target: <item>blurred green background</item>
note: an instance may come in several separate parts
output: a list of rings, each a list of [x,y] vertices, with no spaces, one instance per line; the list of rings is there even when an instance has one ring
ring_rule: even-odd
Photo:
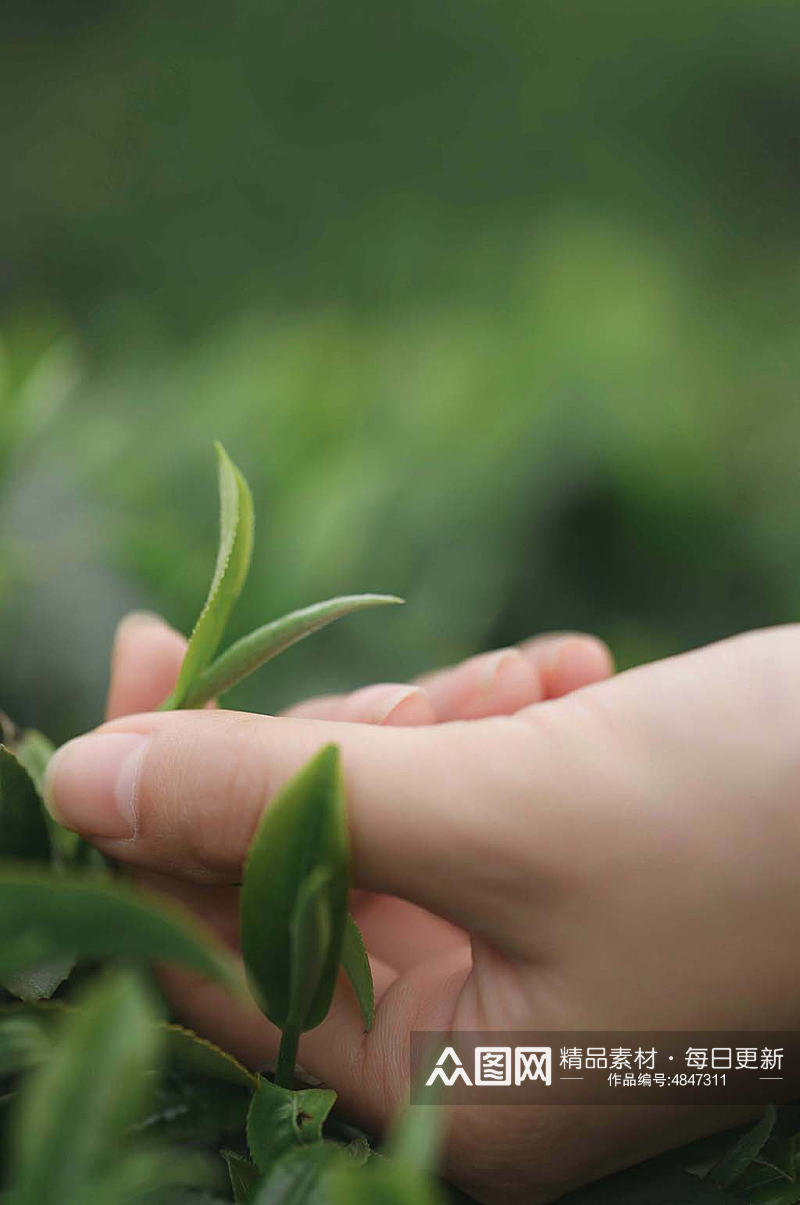
[[[0,57],[3,183],[0,208],[0,706],[62,738],[99,719],[113,624],[127,607],[154,607],[188,630],[205,593],[217,542],[213,437],[221,438],[253,483],[259,521],[253,580],[235,617],[234,635],[286,609],[343,591],[393,591],[408,597],[406,609],[354,617],[295,649],[230,697],[230,703],[269,711],[307,693],[396,678],[550,627],[591,629],[608,638],[624,666],[754,626],[800,618],[797,371],[800,366],[800,5],[789,0],[716,0],[611,4],[572,0],[406,0],[402,5],[323,0],[142,0],[137,4],[5,0]]]

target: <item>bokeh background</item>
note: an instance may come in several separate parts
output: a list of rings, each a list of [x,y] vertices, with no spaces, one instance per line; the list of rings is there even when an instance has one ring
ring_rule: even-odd
[[[61,739],[100,718],[113,624],[127,607],[154,607],[188,630],[205,593],[217,542],[213,438],[220,437],[253,483],[259,523],[253,579],[233,622],[234,635],[287,609],[344,591],[391,590],[408,598],[407,608],[354,617],[296,648],[229,697],[232,704],[270,711],[304,694],[417,672],[545,628],[589,628],[609,639],[623,667],[757,625],[800,618],[800,407],[800,5],[789,0],[656,0],[618,5],[587,0],[413,0],[365,5],[362,0],[108,0],[4,0],[0,49],[0,707]]]

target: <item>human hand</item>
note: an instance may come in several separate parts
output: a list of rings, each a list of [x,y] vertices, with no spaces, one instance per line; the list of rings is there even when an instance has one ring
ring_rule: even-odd
[[[521,706],[509,693],[501,716],[415,727],[389,727],[310,718],[276,718],[227,713],[159,713],[114,721],[60,751],[50,775],[50,794],[62,820],[141,873],[170,876],[173,891],[235,938],[236,884],[253,827],[273,791],[327,740],[341,745],[347,789],[356,886],[421,908],[422,925],[395,931],[368,916],[361,918],[373,960],[379,1004],[375,1027],[365,1038],[354,1000],[343,986],[327,1021],[300,1042],[301,1064],[337,1088],[345,1107],[371,1128],[382,1125],[406,1092],[408,1032],[418,1030],[792,1028],[797,1009],[795,857],[798,705],[793,696],[800,663],[800,630],[787,628],[755,633],[625,674],[558,699]],[[687,1109],[495,1108],[459,1110],[448,1151],[449,1173],[484,1201],[549,1200],[571,1186],[730,1121],[727,1112]],[[187,1019],[253,1064],[275,1052],[275,1033],[261,1016],[236,1014],[217,989],[173,975],[170,987]],[[152,706],[171,686],[164,656],[157,671],[140,659],[128,686],[131,706]],[[120,686],[114,686],[110,704],[118,710]],[[174,636],[159,628],[162,648]]]

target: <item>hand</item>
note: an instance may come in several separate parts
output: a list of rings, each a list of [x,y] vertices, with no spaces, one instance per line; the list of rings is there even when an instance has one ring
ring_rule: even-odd
[[[226,713],[159,713],[117,720],[63,748],[54,762],[48,790],[59,815],[113,856],[147,872],[172,876],[174,890],[205,915],[236,915],[234,890],[250,835],[271,793],[324,743],[334,739],[343,749],[356,886],[405,900],[442,920],[423,960],[394,965],[403,943],[366,924],[380,1002],[374,1030],[364,1038],[354,1001],[344,986],[327,1021],[300,1042],[301,1064],[337,1088],[347,1109],[372,1128],[386,1121],[405,1092],[407,1034],[412,1030],[795,1028],[798,1008],[797,897],[796,881],[800,628],[788,627],[748,635],[602,681],[566,696],[520,707],[509,691],[500,716],[411,728]],[[459,1110],[448,1150],[448,1174],[483,1201],[545,1201],[590,1178],[733,1121],[727,1109],[496,1107]],[[236,1015],[216,989],[173,976],[173,987],[189,1018],[252,1064],[274,1052],[275,1034],[261,1017]],[[148,672],[156,698],[170,689],[166,668]],[[143,680],[130,686],[133,706],[154,705],[144,698]],[[437,683],[426,684],[435,711]]]

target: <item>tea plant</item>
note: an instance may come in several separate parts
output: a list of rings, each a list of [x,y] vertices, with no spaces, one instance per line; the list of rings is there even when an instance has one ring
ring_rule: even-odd
[[[93,847],[51,820],[41,801],[43,775],[53,747],[40,732],[19,730],[7,717],[0,717],[0,1116],[5,1157],[0,1176],[2,1205],[225,1205],[437,1205],[446,1192],[430,1175],[443,1110],[420,1105],[401,1116],[381,1153],[335,1113],[336,1093],[331,1087],[295,1087],[295,1061],[300,1035],[326,1019],[341,968],[348,975],[369,1031],[375,1010],[371,972],[361,935],[348,911],[349,856],[345,801],[337,747],[325,746],[270,802],[254,835],[244,869],[241,903],[241,966],[193,917],[170,901],[128,885]],[[217,653],[230,613],[245,583],[253,548],[253,505],[241,473],[218,445],[221,512],[219,552],[209,594],[191,636],[175,687],[162,708],[201,707],[293,643],[335,619],[363,608],[401,601],[381,594],[332,599],[271,622]],[[755,1205],[792,1205],[800,1200],[800,1143],[788,1116],[769,1111],[731,1147],[731,1135],[720,1135],[688,1153],[678,1152],[571,1196],[569,1201],[751,1202]],[[253,998],[282,1034],[274,1076],[254,1074],[213,1044],[168,1019],[147,968],[155,960],[181,965],[223,984],[234,998]]]
[[[152,1201],[312,1202],[435,1201],[439,1195],[417,1153],[429,1149],[427,1108],[402,1120],[395,1139],[396,1159],[379,1158],[365,1137],[331,1116],[337,1095],[330,1088],[295,1088],[295,1060],[300,1034],[324,1021],[342,968],[352,984],[368,1030],[375,1016],[372,980],[363,940],[348,912],[349,854],[344,795],[337,747],[325,746],[271,801],[252,840],[242,883],[241,947],[247,983],[238,963],[192,917],[169,901],[129,886],[89,844],[53,823],[41,802],[42,779],[53,747],[40,732],[19,730],[4,716],[0,760],[0,1078],[0,1118],[6,1151],[1,1201],[21,1205],[108,1205]],[[210,591],[190,638],[175,687],[161,708],[201,707],[296,641],[354,610],[401,601],[381,594],[349,596],[310,606],[259,628],[218,654],[227,621],[246,580],[253,549],[253,505],[246,481],[219,444],[220,545]],[[255,1075],[198,1035],[163,1018],[146,967],[153,959],[182,965],[224,984],[234,997],[252,996],[283,1034],[274,1077]]]

